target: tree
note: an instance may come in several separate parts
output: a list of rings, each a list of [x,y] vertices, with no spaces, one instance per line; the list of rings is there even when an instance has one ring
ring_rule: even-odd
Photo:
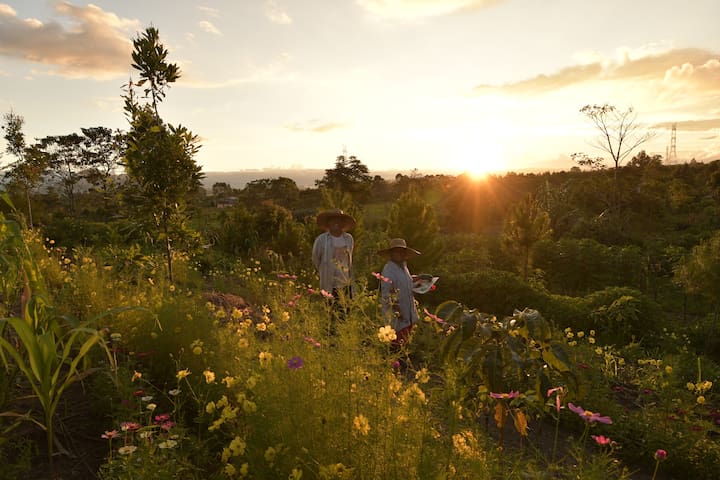
[[[46,155],[50,176],[58,181],[66,201],[68,209],[71,213],[75,213],[75,192],[77,185],[83,178],[83,170],[85,166],[82,151],[82,137],[74,133],[69,135],[49,136],[41,139],[39,143],[39,149]]]
[[[84,178],[101,192],[103,196],[103,200],[107,207],[108,201],[116,194],[116,183],[114,179],[114,175],[119,167],[121,162],[123,143],[123,134],[119,131],[114,132],[107,127],[95,127],[91,128],[82,128],[83,138],[82,143],[84,163],[88,168],[84,173]]]
[[[419,191],[412,185],[408,191],[401,195],[397,201],[391,208],[387,221],[386,234],[388,238],[404,238],[409,246],[420,251],[421,255],[413,259],[411,269],[419,273],[426,269],[436,268],[436,263],[443,250],[443,245],[440,238],[439,229],[434,210],[421,196]]]
[[[675,272],[675,277],[678,282],[683,285],[688,292],[705,296],[714,306],[716,315],[720,308],[720,231],[716,231],[713,236],[694,247],[691,254],[682,258]]]
[[[2,128],[5,132],[3,137],[7,143],[5,152],[15,157],[15,161],[6,167],[8,170],[5,175],[11,182],[23,190],[27,204],[28,220],[28,225],[33,228],[33,220],[31,200],[30,193],[42,180],[46,167],[43,156],[39,155],[36,149],[27,146],[24,134],[22,130],[25,121],[23,117],[11,111],[3,116],[4,124]]]
[[[194,158],[199,148],[197,136],[181,125],[176,127],[165,123],[159,116],[158,105],[165,96],[165,90],[180,77],[180,69],[175,65],[167,62],[167,51],[160,42],[158,30],[151,27],[134,40],[133,67],[139,71],[141,80],[134,84],[130,81],[124,96],[126,113],[131,126],[126,138],[124,162],[128,180],[127,202],[150,229],[154,241],[162,244],[167,263],[169,281],[173,281],[173,261],[175,240],[190,241],[197,235],[186,226],[190,215],[186,212],[187,198],[199,188],[203,175]],[[133,89],[144,86],[145,98],[150,97],[151,103],[140,104],[136,99]]]
[[[541,240],[551,236],[550,218],[547,212],[541,208],[540,204],[533,194],[529,194],[512,209],[504,227],[503,236],[503,244],[510,253],[516,256],[524,279],[527,280],[530,263],[530,253],[534,245]]]
[[[366,196],[372,183],[372,178],[369,174],[368,167],[354,156],[341,155],[336,158],[335,167],[332,169],[326,169],[323,178],[315,182],[316,186],[348,192],[357,197],[362,197]]]
[[[592,145],[598,149],[609,154],[614,165],[615,204],[619,193],[618,176],[618,171],[621,163],[634,149],[654,136],[652,132],[643,129],[636,121],[636,115],[632,106],[624,110],[619,110],[614,106],[606,103],[602,105],[586,105],[580,110],[591,122],[599,132],[599,136]]]

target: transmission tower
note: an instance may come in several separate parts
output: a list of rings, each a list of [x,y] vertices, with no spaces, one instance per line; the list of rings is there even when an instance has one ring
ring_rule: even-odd
[[[666,155],[667,163],[674,163],[677,161],[676,142],[676,123],[672,123],[670,144],[667,150]]]

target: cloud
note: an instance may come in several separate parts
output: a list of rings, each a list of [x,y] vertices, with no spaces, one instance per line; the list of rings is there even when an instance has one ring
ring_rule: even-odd
[[[212,23],[211,22],[206,20],[203,20],[198,22],[199,27],[204,31],[211,34],[216,35],[222,35],[222,34],[218,28]]]
[[[265,3],[265,14],[268,19],[272,22],[278,24],[291,24],[293,21],[289,14],[285,11],[273,0],[267,0]]]
[[[461,11],[488,7],[505,0],[356,0],[357,4],[371,14],[380,18],[393,20],[410,21],[430,17],[440,16],[455,13]]]
[[[599,58],[590,63],[570,66],[548,75],[541,74],[528,79],[496,86],[481,84],[472,89],[476,94],[497,93],[512,95],[532,95],[553,91],[587,82],[606,81],[641,81],[652,82],[651,86],[659,90],[690,88],[705,93],[715,91],[720,93],[720,84],[717,80],[720,75],[720,55],[706,50],[689,48],[670,50],[659,53],[647,53],[643,56],[634,54],[627,49],[619,49],[617,59],[607,59]]]
[[[683,131],[705,131],[715,129],[720,129],[720,118],[709,119],[691,120],[674,122],[667,122],[655,124],[652,128],[663,129],[670,129],[673,123],[676,125],[676,130]]]
[[[324,123],[316,119],[314,119],[301,123],[297,123],[290,125],[286,125],[284,128],[294,132],[306,132],[323,133],[338,129],[344,128],[347,125],[340,123],[330,123],[326,122]]]
[[[210,7],[204,6],[198,6],[197,9],[201,11],[204,14],[210,17],[215,18],[220,18],[220,12],[218,9]]]
[[[18,17],[16,11],[5,4],[0,4],[0,56],[17,58],[51,67],[41,73],[59,75],[67,77],[90,77],[103,79],[127,74],[131,61],[132,43],[129,38],[131,32],[136,32],[141,26],[137,20],[125,19],[91,4],[84,7],[78,7],[66,2],[60,2],[55,7],[55,11],[58,16],[70,21],[68,27],[56,21],[44,23],[36,19],[22,19]]]

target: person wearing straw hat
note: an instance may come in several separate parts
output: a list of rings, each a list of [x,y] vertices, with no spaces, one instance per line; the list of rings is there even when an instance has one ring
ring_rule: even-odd
[[[343,306],[344,301],[353,297],[353,271],[352,258],[354,246],[353,236],[346,231],[355,227],[356,222],[354,218],[338,209],[321,212],[317,217],[317,226],[326,231],[315,238],[312,251],[312,260],[319,273],[320,283],[320,288],[334,297],[329,302],[339,317],[343,318],[348,312],[348,308]],[[334,325],[331,324],[330,332],[334,331]],[[335,315],[332,320],[334,324]]]
[[[413,326],[417,323],[419,318],[413,293],[414,281],[408,269],[406,261],[410,257],[420,255],[419,251],[409,247],[403,238],[394,238],[390,240],[388,248],[378,251],[378,254],[387,256],[388,260],[382,271],[381,290],[383,317],[394,329],[397,337],[394,343],[397,348],[407,342]]]

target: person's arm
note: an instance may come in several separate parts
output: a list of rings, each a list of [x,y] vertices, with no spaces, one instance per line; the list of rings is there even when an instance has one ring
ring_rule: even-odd
[[[312,261],[316,268],[319,270],[325,248],[325,242],[321,241],[324,237],[323,233],[316,238],[313,246],[312,255]]]

